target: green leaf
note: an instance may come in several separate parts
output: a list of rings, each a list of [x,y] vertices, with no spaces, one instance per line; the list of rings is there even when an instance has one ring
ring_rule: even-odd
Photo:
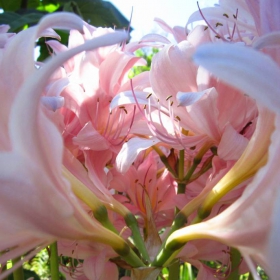
[[[40,12],[37,13],[35,12],[22,15],[18,14],[14,12],[5,12],[1,14],[0,15],[0,24],[8,24],[10,27],[9,32],[17,32],[21,30],[26,24],[31,25],[36,24],[41,18],[44,14]]]
[[[116,28],[128,27],[129,22],[110,2],[97,0],[78,0],[74,1],[70,1],[64,5],[63,11],[73,12],[81,16],[84,20],[90,24],[95,26],[106,27],[118,27]]]

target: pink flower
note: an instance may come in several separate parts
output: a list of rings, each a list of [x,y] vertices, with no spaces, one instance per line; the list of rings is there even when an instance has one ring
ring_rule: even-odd
[[[220,192],[231,184],[236,185],[254,174],[259,169],[252,181],[246,188],[242,196],[226,210],[215,217],[204,222],[186,227],[174,233],[167,242],[171,244],[172,240],[185,241],[200,238],[209,238],[239,249],[257,280],[258,277],[255,270],[255,264],[260,264],[273,279],[277,279],[279,272],[276,253],[279,242],[279,225],[278,221],[279,209],[279,174],[278,170],[279,162],[279,150],[280,124],[279,114],[280,110],[279,95],[280,84],[279,80],[280,72],[278,57],[274,49],[265,49],[266,54],[243,46],[224,44],[203,46],[198,50],[194,57],[195,62],[203,66],[216,76],[247,94],[255,98],[260,109],[260,114],[255,132],[242,156],[220,182],[213,188],[212,193],[201,207],[208,205],[214,197],[220,198]],[[256,46],[271,47],[276,41],[279,32],[264,35],[256,42]],[[259,28],[260,32],[275,30],[273,19],[269,20],[264,16],[260,22],[263,26]],[[273,0],[271,6],[279,10],[279,3]],[[263,108],[264,105],[272,111]],[[261,1],[261,7],[265,1]],[[266,42],[265,38],[270,38]]]
[[[121,174],[114,169],[110,170],[112,177],[110,184],[110,188],[121,194],[115,196],[115,197],[136,215],[141,215],[141,219],[139,221],[143,227],[147,227],[147,223],[149,222],[149,216],[152,212],[152,216],[158,228],[165,226],[169,226],[173,218],[174,211],[173,210],[175,205],[174,200],[176,194],[175,189],[177,184],[168,172],[168,171],[164,169],[159,159],[158,155],[151,151],[147,156],[142,155],[138,156],[138,160],[135,160],[134,164],[129,168],[127,172]]]
[[[87,239],[112,242],[111,233],[93,220],[83,208],[71,190],[70,184],[62,175],[62,167],[63,145],[62,138],[56,127],[46,115],[40,104],[41,95],[51,74],[63,63],[73,56],[82,51],[116,43],[126,39],[126,33],[118,32],[88,42],[81,46],[64,53],[50,60],[39,70],[35,69],[33,59],[33,45],[36,38],[48,27],[77,28],[82,31],[82,22],[78,17],[65,13],[61,14],[54,14],[43,18],[39,25],[26,30],[14,37],[5,49],[2,64],[9,68],[11,64],[11,59],[16,62],[13,66],[13,76],[5,75],[1,77],[1,91],[9,94],[7,99],[3,98],[8,106],[2,112],[3,116],[1,120],[4,130],[1,131],[1,135],[9,130],[9,136],[1,147],[0,159],[1,169],[0,179],[1,183],[0,198],[1,217],[0,246],[1,251],[9,249],[8,253],[1,255],[0,260],[1,264],[7,260],[23,254],[37,246],[44,246],[58,238],[73,239]],[[18,56],[18,61],[15,57],[15,52]],[[22,47],[21,52],[16,50]],[[5,87],[8,92],[2,91]]]

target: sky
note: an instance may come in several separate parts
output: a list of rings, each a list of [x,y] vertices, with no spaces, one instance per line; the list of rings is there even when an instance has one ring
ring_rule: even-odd
[[[132,8],[133,6],[132,26],[135,30],[131,33],[132,41],[139,40],[142,36],[152,32],[156,32],[160,30],[157,26],[153,21],[154,18],[157,17],[162,19],[171,26],[179,25],[185,27],[189,16],[195,11],[197,10],[197,0],[109,0],[129,21],[130,17]],[[200,7],[202,7],[213,5],[218,0],[199,0]]]

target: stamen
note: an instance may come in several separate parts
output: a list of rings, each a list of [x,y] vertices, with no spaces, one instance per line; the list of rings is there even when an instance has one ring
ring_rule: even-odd
[[[146,98],[147,99],[149,99],[152,95],[152,93],[149,93]]]
[[[96,110],[95,119],[95,123],[98,123],[99,109],[99,96],[97,99]]]
[[[233,31],[231,36],[232,40],[235,32],[236,26],[236,21],[234,24]],[[237,20],[238,12],[238,8],[236,11],[236,14],[232,16]]]
[[[172,95],[171,95],[167,97],[166,100],[167,102],[171,97],[172,99]]]
[[[203,14],[199,5],[198,0],[197,2],[198,9],[199,11],[201,16],[208,26],[214,33],[219,40],[221,37],[210,24],[206,19]],[[222,39],[223,41],[227,41],[223,38]],[[218,36],[220,37],[217,37]]]

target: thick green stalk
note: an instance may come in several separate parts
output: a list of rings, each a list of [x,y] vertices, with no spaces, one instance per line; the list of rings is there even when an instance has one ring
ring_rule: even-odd
[[[171,248],[169,245],[168,247],[166,246],[161,250],[155,259],[152,263],[151,266],[156,267],[161,267],[166,266],[174,259],[181,249],[185,244],[186,243],[182,244],[180,244],[182,245],[175,248]]]
[[[194,280],[194,277],[191,264],[189,263],[185,263],[184,268],[187,266],[188,279],[190,280]]]
[[[57,242],[54,242],[54,243],[50,245],[50,261],[51,279],[54,280],[59,280],[59,262],[57,246]]]
[[[179,156],[178,173],[178,189],[177,193],[180,194],[184,194],[185,192],[186,184],[183,182],[182,182],[184,178],[184,150],[180,150],[179,152]]]
[[[138,225],[138,223],[135,217],[132,213],[128,213],[124,218],[127,225],[131,230],[132,232],[132,238],[133,240],[135,245],[144,259],[149,262],[150,258],[146,248],[145,244],[140,232]]]
[[[20,267],[15,270],[14,269],[13,276],[14,280],[24,280],[24,274],[22,266],[20,266]],[[14,266],[17,262],[21,261],[21,257],[19,257],[12,260],[12,265]]]
[[[146,266],[135,253],[127,244],[127,247],[125,249],[126,252],[114,249],[116,253],[118,253],[122,258],[123,259],[130,265],[134,268],[143,267],[145,267]]]
[[[212,145],[209,143],[207,143],[201,148],[195,157],[194,157],[192,166],[191,167],[188,171],[183,180],[186,184],[190,181],[193,174],[197,167],[200,163],[201,162],[203,157],[208,150],[209,150]]]

